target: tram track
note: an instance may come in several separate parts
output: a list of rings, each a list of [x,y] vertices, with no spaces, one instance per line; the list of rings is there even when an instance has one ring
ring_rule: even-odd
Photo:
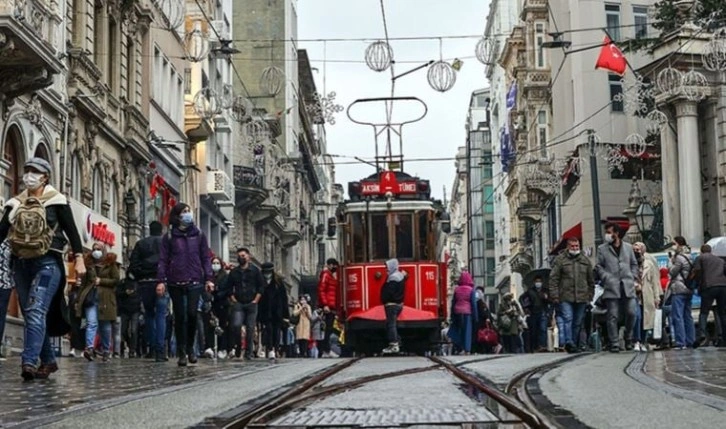
[[[289,416],[305,411],[312,404],[327,400],[339,394],[357,389],[377,382],[435,371],[440,371],[449,375],[454,380],[450,383],[459,386],[462,391],[469,390],[477,393],[468,396],[492,415],[496,416],[497,421],[479,422],[486,427],[496,427],[501,424],[507,427],[551,428],[559,427],[537,410],[536,404],[528,397],[519,393],[526,392],[528,376],[557,366],[571,359],[566,359],[550,364],[541,366],[517,375],[507,386],[505,391],[497,389],[493,384],[471,373],[464,368],[465,362],[455,363],[436,357],[428,357],[429,365],[390,371],[382,373],[358,376],[351,379],[335,382],[335,377],[344,375],[346,370],[357,364],[378,360],[369,358],[359,358],[351,359],[324,370],[306,380],[293,383],[269,394],[253,403],[247,403],[218,417],[208,419],[196,427],[205,429],[218,428],[232,429],[243,428],[300,427],[305,424],[291,424],[295,419]],[[443,422],[416,422],[417,427],[431,425],[440,426]],[[330,424],[338,427],[348,427],[367,426],[364,424],[349,423],[351,424]],[[462,421],[451,423],[465,425],[472,422]]]

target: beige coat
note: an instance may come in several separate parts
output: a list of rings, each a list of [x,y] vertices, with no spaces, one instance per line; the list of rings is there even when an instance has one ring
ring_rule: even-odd
[[[311,323],[310,316],[312,312],[310,305],[306,303],[304,306],[297,302],[294,307],[293,313],[294,317],[299,315],[299,321],[295,328],[296,340],[309,340],[311,337]]]
[[[658,264],[654,257],[646,253],[644,257],[642,279],[643,324],[643,330],[654,330],[654,321],[657,299],[659,302],[662,291],[660,285],[660,274]]]

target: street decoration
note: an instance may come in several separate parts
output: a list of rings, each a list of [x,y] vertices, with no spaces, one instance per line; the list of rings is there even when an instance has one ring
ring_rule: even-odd
[[[634,133],[627,136],[625,140],[624,150],[630,157],[634,158],[638,158],[645,153],[647,148],[647,144],[644,137],[636,133]]]
[[[682,76],[681,92],[688,100],[698,102],[702,100],[706,97],[706,93],[708,86],[708,81],[705,75],[695,70],[691,70]]]
[[[222,109],[219,94],[210,87],[205,87],[198,91],[193,98],[193,110],[202,118],[208,120],[221,113]]]
[[[441,92],[445,92],[451,89],[454,85],[456,81],[456,72],[451,65],[441,60],[432,64],[429,68],[427,76],[429,84],[434,90]]]
[[[624,111],[629,114],[641,116],[647,114],[649,107],[649,102],[654,98],[654,92],[652,83],[645,81],[642,75],[637,75],[633,81],[629,81],[624,78],[621,80],[622,92],[613,96],[613,101],[622,102]]]
[[[710,71],[717,72],[722,72],[726,71],[726,27],[723,27],[716,30],[712,36],[710,41],[705,45],[702,52],[703,64],[704,68]]]
[[[231,108],[233,104],[235,99],[234,88],[232,84],[224,84],[222,87],[220,95],[219,94],[220,106],[221,108],[226,110]]]
[[[663,126],[665,126],[668,122],[668,118],[666,114],[659,110],[655,109],[647,113],[645,120],[646,124],[646,128],[648,135],[659,135]]]
[[[230,107],[230,113],[233,119],[239,123],[244,123],[249,121],[251,117],[253,109],[253,106],[250,100],[245,97],[241,95],[236,95],[233,99],[232,103]]]
[[[251,147],[255,147],[257,143],[266,139],[269,134],[269,127],[265,121],[260,119],[254,119],[244,125],[244,132]]]
[[[345,108],[341,105],[336,103],[335,101],[337,94],[333,91],[326,96],[316,93],[313,96],[313,100],[306,103],[305,107],[307,112],[312,115],[314,122],[324,122],[334,126],[336,122],[335,114],[342,112]]]
[[[203,61],[209,55],[210,49],[210,43],[208,34],[202,30],[201,22],[197,20],[194,24],[192,29],[185,34],[184,39],[184,46],[186,54],[186,58],[191,62],[195,63]]]
[[[616,170],[620,171],[622,173],[624,170],[624,165],[628,160],[629,158],[623,154],[623,149],[621,145],[605,145],[602,153],[605,160],[607,164],[607,168],[610,173]]]
[[[373,71],[380,72],[387,70],[393,62],[393,50],[387,42],[380,40],[370,44],[365,51],[365,61],[367,66]]]
[[[482,37],[477,43],[475,49],[475,53],[476,57],[481,63],[485,65],[490,65],[491,46],[492,48],[491,40],[486,37]]]
[[[185,8],[185,2],[182,0],[158,0],[158,5],[163,14],[161,25],[162,25],[164,29],[171,31],[177,31],[184,22],[186,13]]]
[[[669,66],[660,71],[656,77],[656,86],[659,92],[666,95],[673,96],[677,95],[681,92],[683,83],[683,73]]]
[[[275,96],[281,92],[285,81],[285,74],[279,67],[273,66],[269,66],[262,71],[260,79],[260,87],[270,96]]]

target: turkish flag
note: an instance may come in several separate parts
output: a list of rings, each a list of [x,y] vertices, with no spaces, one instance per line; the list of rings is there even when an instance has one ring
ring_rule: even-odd
[[[386,171],[381,173],[379,191],[382,194],[389,192],[396,194],[398,193],[398,184],[395,172],[390,171]]]
[[[595,67],[596,68],[606,69],[622,76],[625,72],[627,67],[627,62],[621,50],[606,36],[597,61]]]

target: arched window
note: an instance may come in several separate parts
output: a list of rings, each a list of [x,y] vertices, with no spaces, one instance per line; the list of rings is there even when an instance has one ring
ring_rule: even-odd
[[[4,149],[3,158],[10,166],[3,177],[3,196],[6,201],[16,195],[20,191],[19,186],[22,173],[23,160],[19,157],[21,156],[17,148],[23,148],[22,136],[17,126],[12,126],[7,133],[4,143]]]
[[[80,159],[78,155],[74,155],[72,158],[71,167],[71,186],[69,187],[71,191],[71,197],[76,200],[80,201],[81,197],[82,181],[82,176]]]
[[[117,222],[118,218],[119,207],[117,201],[117,183],[113,180],[109,179],[111,181],[109,190],[110,194],[107,199],[109,204],[109,212],[108,216],[112,221]]]
[[[47,146],[44,142],[40,142],[37,146],[33,157],[39,157],[47,161],[52,165],[52,161],[50,157],[50,153]],[[51,184],[54,184],[53,179],[54,179],[52,171],[49,179]]]
[[[92,189],[93,195],[93,204],[92,208],[96,211],[100,213],[102,211],[103,193],[103,182],[101,170],[98,166],[94,169]]]

